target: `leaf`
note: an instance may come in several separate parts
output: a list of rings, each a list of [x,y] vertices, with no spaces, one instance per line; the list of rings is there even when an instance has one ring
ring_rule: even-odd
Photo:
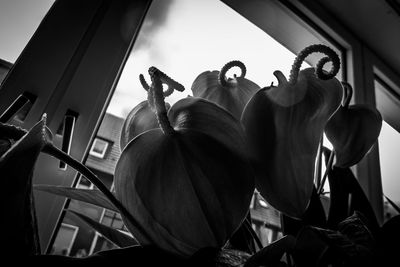
[[[326,136],[333,146],[336,154],[336,161],[335,165],[339,167],[350,167],[356,164],[369,152],[371,148],[376,142],[380,133],[382,125],[382,117],[378,110],[373,106],[364,105],[364,104],[349,105],[353,90],[350,84],[342,82],[344,89],[347,94],[345,97],[344,103],[330,119],[325,127]]]
[[[315,228],[310,226],[306,226],[301,230],[297,236],[295,248],[293,254],[294,259],[297,266],[325,266],[323,265],[318,265],[325,259],[328,254],[329,245],[326,240],[321,237],[324,235],[328,235],[339,234],[333,231],[320,228]]]
[[[11,144],[12,145],[10,140],[8,139],[6,139],[0,138],[0,157],[7,151],[11,148]]]
[[[89,168],[66,153],[57,148],[51,144],[46,144],[43,149],[43,152],[48,154],[64,162],[73,168],[80,173],[85,177],[99,189],[119,211],[122,216],[126,219],[125,221],[126,225],[132,225],[136,227],[140,228],[136,220],[122,204],[107,187],[103,183]]]
[[[89,189],[83,189],[67,187],[60,186],[44,185],[34,185],[34,189],[37,190],[54,194],[81,201],[93,204],[113,211],[118,212],[119,211],[102,192],[96,189],[93,190]]]
[[[23,256],[34,255],[40,253],[40,248],[32,188],[32,182],[33,170],[38,156],[45,145],[51,141],[51,133],[46,126],[46,116],[44,115],[41,121],[34,125],[27,134],[25,130],[6,124],[0,124],[0,137],[4,137],[16,140],[16,143],[0,157],[0,172],[3,190],[0,195],[0,209],[8,218],[0,220],[0,229],[3,229],[2,234],[2,243],[0,251],[7,256],[17,254]]]
[[[250,214],[249,212],[245,219],[241,225],[232,236],[229,240],[229,243],[232,248],[246,252],[251,254],[255,253],[256,249],[253,236],[249,231],[248,227],[249,223],[251,229],[251,222],[250,224],[251,219]]]
[[[291,235],[296,236],[301,229],[307,225],[319,227],[325,227],[327,223],[325,212],[323,207],[319,196],[316,189],[314,187],[312,194],[309,204],[303,216],[299,219],[295,219],[287,216],[283,214],[281,215],[282,222],[281,220],[283,232],[286,235]]]
[[[379,259],[382,261],[381,266],[394,266],[392,265],[394,262],[398,262],[399,255],[398,250],[398,243],[400,239],[400,215],[397,215],[385,222],[381,229],[380,237],[378,243],[378,251]]]
[[[152,66],[149,71],[153,83],[151,88],[154,98],[154,105],[160,128],[147,131],[139,135],[126,146],[117,163],[114,179],[116,195],[121,202],[137,220],[140,228],[126,224],[128,228],[142,244],[156,244],[161,248],[183,256],[188,257],[203,247],[223,247],[242,222],[248,211],[250,201],[254,191],[253,171],[248,161],[248,155],[240,148],[245,148],[245,136],[240,124],[230,113],[213,103],[195,97],[182,99],[172,106],[167,115],[162,94],[162,87],[158,76],[163,74]]]
[[[211,136],[216,139],[227,147],[232,150],[232,152],[241,156],[249,157],[249,150],[246,144],[246,136],[239,121],[236,119],[228,112],[219,106],[211,102],[201,98],[195,97],[191,97],[182,99],[174,104],[168,112],[168,117],[174,128],[178,128],[183,129],[187,128],[201,132]]]
[[[294,256],[297,266],[325,266],[329,264],[339,264],[339,266],[368,266],[373,261],[375,241],[370,231],[365,223],[365,219],[360,213],[357,212],[340,223],[338,231],[308,226],[304,228],[298,233]]]
[[[330,193],[331,203],[328,218],[328,226],[332,229],[337,229],[338,224],[356,211],[361,212],[368,222],[370,230],[375,234],[379,231],[379,225],[372,207],[369,201],[350,168],[343,168],[333,167],[328,173],[328,179],[330,187]],[[324,148],[325,158],[329,158],[329,149]]]
[[[270,266],[279,266],[281,259],[284,253],[292,252],[295,246],[296,241],[293,236],[287,235],[265,247],[248,259],[244,266],[245,267]]]
[[[313,266],[328,266],[328,264],[335,264],[344,262],[346,255],[340,251],[333,249],[335,243],[340,247],[353,248],[354,244],[340,232],[331,230],[306,226],[298,233],[296,244],[293,255],[296,265],[300,267]]]
[[[358,245],[361,245],[368,249],[372,251],[375,245],[375,239],[370,230],[368,226],[368,222],[366,218],[359,212],[355,211],[353,215],[347,218],[343,221],[338,224],[338,230],[343,234],[347,236],[350,240]]]
[[[175,255],[162,250],[154,246],[139,246],[137,245],[124,248],[99,251],[87,257],[77,258],[67,256],[53,255],[40,255],[28,258],[29,262],[32,266],[75,266],[73,267],[82,266],[172,266],[176,267],[197,266],[201,267],[198,264],[192,265]]]
[[[111,242],[120,247],[126,247],[134,245],[137,245],[138,243],[135,239],[115,229],[102,224],[80,213],[70,210],[66,210],[70,213],[74,215],[74,217],[90,226],[106,238]]]
[[[228,62],[220,71],[206,71],[197,76],[197,77],[193,83],[191,89],[194,97],[200,97],[215,103],[230,112],[235,118],[240,119],[244,107],[254,93],[260,89],[260,87],[252,81],[245,78],[246,68],[242,62],[236,60]],[[234,67],[237,67],[241,69],[241,76],[227,79],[226,75],[229,69]]]

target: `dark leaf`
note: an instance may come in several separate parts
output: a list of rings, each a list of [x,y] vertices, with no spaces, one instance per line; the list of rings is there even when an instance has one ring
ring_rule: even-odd
[[[281,262],[280,261],[284,253],[291,253],[295,246],[296,240],[293,236],[287,235],[263,248],[247,260],[244,266],[245,267],[269,266],[280,266]]]
[[[364,247],[370,251],[374,250],[376,241],[369,228],[368,222],[366,218],[359,212],[355,211],[353,215],[347,218],[343,221],[339,223],[338,227],[338,231],[347,236],[350,240],[356,244]]]
[[[28,133],[22,129],[8,125],[0,124],[0,136],[5,136],[16,141],[16,143],[0,157],[0,172],[3,190],[0,196],[0,208],[2,212],[6,217],[0,221],[0,229],[3,229],[1,247],[0,251],[5,255],[17,255],[22,256],[33,255],[39,253],[40,249],[32,188],[32,179],[33,171],[37,158],[45,144],[51,141],[51,134],[46,127],[46,119],[45,115]]]
[[[7,151],[11,148],[11,141],[8,139],[3,139],[0,135],[0,157]]]
[[[236,231],[233,235],[229,240],[229,245],[234,249],[240,250],[248,253],[253,254],[256,252],[255,242],[252,234],[249,232],[250,230],[248,226],[246,223],[251,225],[251,220],[250,213],[249,213],[246,218],[246,219]]]
[[[340,83],[334,76],[340,68],[340,59],[333,50],[323,45],[313,45],[302,50],[296,58],[291,70],[288,81],[281,71],[275,71],[274,74],[278,80],[278,86],[272,86],[259,90],[250,100],[245,107],[241,120],[247,134],[250,146],[255,154],[256,187],[267,202],[286,215],[297,218],[301,218],[306,210],[313,191],[313,185],[315,165],[315,159],[318,151],[319,141],[326,123],[330,117],[337,109],[340,104],[342,96],[342,87]],[[317,68],[308,68],[300,71],[300,67],[304,59],[313,52],[322,52],[328,55],[317,64]],[[328,58],[334,62],[333,68],[328,74],[322,70],[322,66],[326,63]]]
[[[113,211],[118,212],[119,211],[102,192],[96,189],[92,190],[88,189],[83,189],[67,187],[60,186],[44,185],[34,185],[34,189],[37,190],[46,192],[58,195],[77,200],[93,204]]]
[[[380,236],[378,242],[378,251],[379,259],[381,262],[382,266],[394,266],[392,264],[399,261],[399,251],[400,229],[400,215],[396,215],[390,219],[382,226]]]
[[[73,214],[75,219],[76,218],[84,222],[90,226],[111,242],[120,247],[126,247],[134,245],[137,245],[138,243],[135,239],[115,229],[102,224],[88,217],[87,216],[71,210],[68,210],[69,213]]]
[[[326,266],[323,264],[339,264],[339,266],[369,266],[373,261],[374,257],[375,241],[373,236],[365,223],[365,219],[360,213],[356,212],[351,216],[347,218],[339,224],[337,231],[314,227],[304,227],[297,237],[296,246],[294,256],[297,266]]]
[[[190,256],[198,250],[206,246],[223,247],[239,226],[248,212],[250,201],[254,191],[253,171],[248,161],[248,156],[242,148],[246,148],[244,132],[239,121],[234,119],[230,113],[213,103],[195,97],[182,99],[173,105],[167,115],[162,94],[162,88],[158,76],[164,75],[153,66],[149,71],[153,83],[152,88],[157,116],[160,128],[147,131],[133,139],[125,148],[117,164],[114,178],[116,195],[121,202],[139,222],[137,226],[126,225],[141,244],[156,244],[161,248],[180,255]]]
[[[281,221],[284,235],[291,235],[296,236],[303,227],[307,225],[314,226],[322,228],[326,226],[326,215],[319,196],[315,188],[312,193],[311,199],[306,211],[300,220],[292,218],[282,214]]]
[[[168,266],[181,267],[194,266],[189,264],[185,261],[175,255],[166,252],[154,246],[131,246],[126,248],[107,250],[98,252],[88,257],[81,258],[77,258],[55,255],[42,255],[30,257],[28,262],[34,266],[72,266],[76,267],[80,266],[84,267],[89,266]]]
[[[328,179],[330,187],[330,195],[331,201],[328,218],[328,227],[332,229],[337,229],[338,224],[356,211],[359,211],[365,218],[368,222],[369,229],[375,236],[379,230],[379,226],[375,214],[369,201],[350,168],[345,168],[333,167],[328,174]],[[324,148],[325,158],[329,158],[329,149]]]
[[[346,83],[343,83],[345,90],[348,94],[345,98],[345,102],[329,120],[325,127],[325,132],[327,137],[332,144],[336,153],[336,161],[335,165],[339,167],[350,167],[358,163],[368,152],[377,141],[382,125],[382,117],[378,110],[375,107],[361,104],[349,105],[352,93],[352,89],[350,85]]]
[[[329,247],[328,243],[325,240],[321,238],[321,234],[319,233],[319,229],[322,231],[326,231],[321,228],[316,228],[308,226],[304,226],[298,234],[296,240],[296,244],[293,253],[293,257],[297,266],[301,267],[304,266],[317,266],[322,263],[327,254]],[[330,233],[334,233],[333,231],[325,230]]]

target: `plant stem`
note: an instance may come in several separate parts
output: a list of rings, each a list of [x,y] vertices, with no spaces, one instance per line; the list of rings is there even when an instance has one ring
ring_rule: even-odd
[[[334,150],[332,150],[329,157],[325,172],[321,182],[320,186],[319,186],[317,191],[318,195],[322,194],[323,188],[328,174],[332,167],[332,165],[335,153]]]
[[[122,204],[108,189],[94,173],[83,164],[57,148],[51,143],[47,143],[44,147],[42,151],[45,153],[50,155],[64,162],[73,168],[95,185],[110,201],[120,212],[124,217],[128,219],[129,223],[133,225],[142,234],[147,238],[145,239],[151,240],[142,227],[136,220]]]
[[[154,109],[157,117],[158,123],[160,127],[164,134],[169,135],[175,133],[175,131],[168,120],[167,113],[165,106],[162,83],[161,79],[162,73],[156,67],[150,67],[149,72],[152,81],[152,85],[149,90],[150,94],[152,93],[154,101]]]
[[[323,138],[323,133],[320,138],[319,143],[317,155],[316,169],[315,173],[314,180],[316,184],[316,187],[319,188],[321,181],[321,171],[322,163],[321,165],[322,160],[322,156]]]
[[[263,247],[262,243],[252,227],[248,219],[246,218],[244,222],[244,225],[245,227],[248,231],[255,241],[257,245],[259,248],[260,249],[264,248]]]
[[[345,82],[341,82],[344,90],[344,98],[342,104],[343,107],[348,107],[351,100],[353,94],[353,90],[351,85],[349,83]]]

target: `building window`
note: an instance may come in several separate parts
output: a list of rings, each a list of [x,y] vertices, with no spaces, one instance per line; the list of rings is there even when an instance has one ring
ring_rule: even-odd
[[[115,229],[121,230],[126,232],[129,233],[128,229],[127,229],[122,220],[122,218],[120,214],[109,210],[105,210],[103,218],[101,222],[105,225],[111,227]]]
[[[98,138],[95,138],[95,139],[89,153],[91,155],[98,158],[104,158],[105,155],[108,147],[109,146],[109,142]]]
[[[79,180],[76,187],[82,189],[94,189],[94,185],[88,180],[85,178],[81,176],[79,179]]]
[[[115,249],[119,248],[111,242],[105,238],[100,234],[97,231],[95,237],[93,240],[93,241],[89,254],[90,255],[97,252],[105,250]]]
[[[64,223],[62,223],[56,239],[51,254],[58,255],[68,256],[69,255],[75,239],[79,229],[77,226]]]

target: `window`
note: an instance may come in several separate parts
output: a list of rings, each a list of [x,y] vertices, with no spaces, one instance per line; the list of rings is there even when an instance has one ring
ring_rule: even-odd
[[[104,158],[107,151],[108,145],[109,147],[109,142],[98,138],[95,138],[95,139],[91,148],[89,152],[90,155],[100,158]]]
[[[380,135],[378,140],[379,144],[379,155],[383,194],[390,199],[397,205],[400,206],[400,182],[399,178],[400,168],[398,162],[398,151],[400,151],[400,121],[398,117],[400,113],[400,98],[394,89],[390,88],[383,80],[376,76],[375,83],[375,90],[377,106],[384,119]],[[384,221],[397,214],[388,202],[384,201]]]
[[[141,87],[138,77],[142,73],[149,82],[147,71],[150,66],[155,66],[185,86],[186,91],[181,93],[175,92],[165,100],[171,104],[191,94],[190,90],[191,84],[200,73],[207,70],[218,70],[230,60],[240,60],[246,65],[247,71],[246,77],[263,87],[277,81],[273,75],[274,70],[281,70],[285,75],[289,75],[290,69],[295,57],[294,53],[308,45],[316,42],[321,43],[324,39],[320,36],[316,37],[308,30],[302,26],[303,32],[300,38],[304,38],[305,42],[303,47],[296,47],[290,44],[278,42],[275,36],[267,34],[270,30],[241,15],[238,9],[233,9],[223,2],[232,3],[236,1],[218,1],[214,0],[196,1],[173,1],[153,0],[128,58],[123,68],[118,82],[106,108],[106,113],[100,125],[89,154],[95,157],[104,158],[107,150],[107,142],[99,137],[107,137],[101,133],[108,132],[109,144],[113,146],[118,143],[122,124],[128,113],[140,102],[147,99],[146,91]],[[266,220],[274,220],[267,225],[273,226],[275,234],[265,241],[275,240],[277,234],[280,228],[279,213],[264,202],[260,202],[257,198],[253,215],[259,217],[260,227],[264,229]],[[125,230],[120,215],[106,210],[102,223],[118,229]],[[315,63],[321,56],[311,57],[303,64],[303,68]],[[281,13],[289,12],[274,2],[270,4]],[[110,154],[117,160],[120,154],[109,148]],[[238,74],[235,70],[231,70],[228,75]],[[284,18],[293,20],[293,14]],[[266,237],[268,230],[263,230],[262,234]],[[340,54],[341,50],[330,44]],[[108,171],[113,172],[113,164]],[[87,166],[90,160],[89,156],[86,161]],[[106,172],[104,164],[101,171]],[[205,21],[203,14],[208,14]],[[298,25],[297,19],[293,24]]]
[[[109,210],[105,210],[104,215],[101,221],[102,224],[112,227],[112,228],[121,230],[129,233],[123,222],[120,214]]]
[[[10,73],[15,80],[5,79],[0,92],[0,110],[4,109],[24,89],[39,97],[22,124],[28,128],[35,123],[43,112],[51,114],[50,127],[54,134],[69,109],[79,113],[71,146],[71,155],[84,162],[90,156],[105,158],[109,145],[100,139],[93,140],[93,146],[88,149],[82,144],[90,144],[94,129],[99,128],[98,121],[104,111],[123,119],[135,105],[146,98],[137,78],[139,73],[146,74],[148,67],[154,65],[187,87],[187,91],[180,94],[174,93],[167,101],[172,104],[179,99],[188,95],[191,83],[198,74],[206,70],[220,69],[226,62],[236,59],[244,62],[248,70],[247,77],[262,86],[268,85],[276,78],[271,74],[278,69],[287,75],[296,53],[307,45],[314,43],[330,43],[320,36],[278,1],[253,1],[239,7],[241,1],[219,1],[215,0],[195,1],[77,1],[57,0],[45,20],[45,27],[38,31]],[[65,204],[51,196],[37,195],[38,216],[46,216],[47,220],[39,220],[40,225],[44,249],[51,246],[51,234]],[[39,159],[35,177],[38,183],[51,184],[76,185],[78,176],[72,171],[60,173],[53,170],[44,157]],[[289,24],[275,23],[285,27],[275,28],[265,24],[272,23],[271,18],[278,20],[284,19]],[[54,203],[51,215],[45,207],[47,203]],[[262,2],[262,8],[255,13],[251,8]],[[268,16],[262,12],[275,12],[280,16]],[[266,19],[264,24],[260,25],[260,13]],[[307,63],[315,64],[316,59],[312,56]],[[244,6],[252,7],[245,13]],[[69,12],[73,10],[73,21]],[[114,154],[115,162],[119,155]],[[142,24],[142,17],[145,13],[145,18]],[[339,53],[343,50],[335,47]],[[293,40],[284,39],[282,35]],[[292,38],[297,33],[298,38]],[[207,14],[206,21],[203,14]]]
[[[114,249],[119,248],[111,242],[109,241],[100,234],[97,231],[95,237],[93,240],[92,246],[90,250],[89,254],[92,254],[100,251]]]
[[[79,229],[77,226],[72,225],[64,223],[62,223],[59,231],[57,236],[55,244],[52,249],[52,254],[57,255],[64,255],[66,256],[70,254],[72,246]]]
[[[94,187],[94,186],[90,181],[85,178],[81,176],[79,179],[79,180],[76,187],[78,188],[85,189],[93,189]]]

